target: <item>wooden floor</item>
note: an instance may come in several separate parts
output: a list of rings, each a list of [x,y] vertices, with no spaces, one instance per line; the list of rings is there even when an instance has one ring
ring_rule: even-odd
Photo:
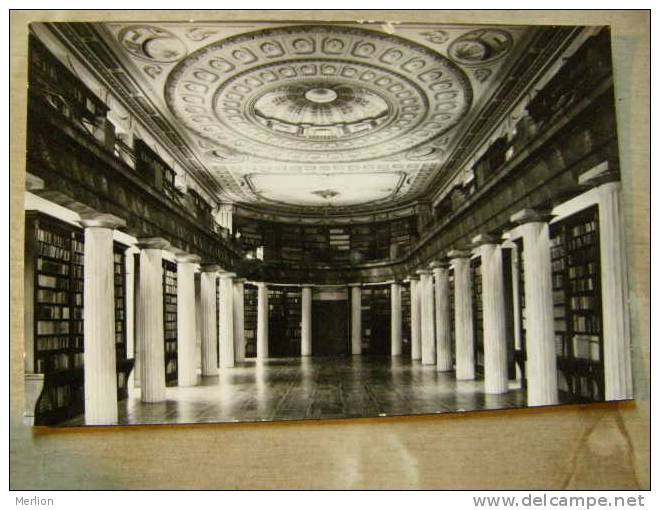
[[[434,366],[425,366],[407,359],[371,356],[353,356],[349,357],[275,358],[260,362],[250,361],[238,364],[235,368],[222,370],[219,376],[200,378],[200,385],[195,387],[173,387],[167,389],[167,400],[161,403],[147,404],[140,402],[140,389],[131,390],[129,398],[119,404],[119,424],[189,423],[347,418],[436,413],[518,407],[525,407],[525,393],[512,382],[510,391],[504,395],[484,395],[482,381],[454,381],[454,372],[438,373]],[[66,423],[70,425],[83,424],[80,418]]]

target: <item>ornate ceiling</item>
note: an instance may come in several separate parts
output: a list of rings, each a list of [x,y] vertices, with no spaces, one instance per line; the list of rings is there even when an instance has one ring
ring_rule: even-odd
[[[221,200],[248,204],[266,210],[314,214],[321,209],[337,212],[375,210],[411,203],[427,192],[465,137],[503,84],[508,72],[527,50],[538,29],[522,27],[387,25],[314,25],[185,23],[133,23],[67,24],[56,29],[60,36],[101,74],[114,93],[131,102],[184,166]]]

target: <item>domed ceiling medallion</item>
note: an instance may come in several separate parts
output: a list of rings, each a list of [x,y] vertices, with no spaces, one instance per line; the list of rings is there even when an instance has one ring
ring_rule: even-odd
[[[411,149],[453,128],[468,112],[472,99],[472,91],[467,77],[458,66],[445,57],[425,47],[399,37],[355,27],[325,26],[293,26],[255,31],[215,42],[199,49],[180,61],[170,73],[165,86],[165,100],[173,115],[188,129],[200,137],[261,159],[303,163],[331,163],[363,161],[380,158]]]

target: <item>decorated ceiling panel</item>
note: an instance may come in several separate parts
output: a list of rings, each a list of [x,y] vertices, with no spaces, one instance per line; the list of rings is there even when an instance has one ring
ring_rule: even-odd
[[[526,47],[535,30],[529,27],[386,25],[315,25],[192,23],[96,23],[87,37],[98,39],[98,46],[85,45],[99,59],[105,51],[117,59],[135,87],[156,110],[147,120],[161,123],[163,133],[171,132],[170,146],[185,144],[199,166],[186,169],[193,173],[202,171],[217,184],[218,200],[260,205],[267,209],[314,214],[319,207],[339,212],[375,209],[408,203],[424,194],[449,157]]]

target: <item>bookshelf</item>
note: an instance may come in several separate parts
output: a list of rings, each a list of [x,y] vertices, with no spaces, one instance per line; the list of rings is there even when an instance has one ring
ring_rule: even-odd
[[[390,335],[390,326],[391,322],[390,307],[391,306],[390,299],[391,290],[389,285],[380,285],[371,287],[371,336],[368,354],[389,355],[391,347],[389,341]]]
[[[285,291],[285,337],[288,344],[287,355],[292,356],[301,356],[301,332],[302,310],[302,292],[300,288],[294,287],[288,287]]]
[[[350,260],[350,230],[346,227],[330,227],[328,231],[329,255],[331,260],[335,263],[348,263]]]
[[[114,130],[111,125],[106,119],[108,108],[79,78],[54,56],[38,38],[30,34],[28,47],[29,59],[28,79],[31,105],[36,100],[37,104],[55,110],[65,117],[74,122],[77,127],[93,137],[104,145],[111,140],[114,146]]]
[[[416,234],[416,218],[410,217],[365,224],[341,225],[305,225],[276,223],[237,216],[235,226],[244,249],[249,252],[260,246],[264,246],[264,261],[278,260],[286,263],[299,264],[327,263],[340,264],[353,264],[376,260],[384,260],[400,257],[414,241]]]
[[[586,402],[604,400],[604,375],[602,321],[600,290],[600,261],[598,215],[597,205],[587,209],[551,225],[550,231],[555,332],[559,391],[570,401]]]
[[[164,323],[164,337],[165,377],[167,386],[176,386],[178,377],[177,340],[177,268],[176,263],[167,260],[163,260],[163,301]]]
[[[389,285],[379,285],[377,286],[367,286],[362,289],[361,309],[362,315],[362,353],[368,355],[385,355],[390,353],[390,323],[391,319],[390,314],[390,290]]]
[[[272,287],[268,289],[268,302],[269,308],[268,312],[269,330],[269,356],[288,356],[288,342],[285,335],[285,321],[286,317],[285,306],[285,294],[284,287]]]
[[[450,267],[448,271],[448,290],[450,326],[450,347],[452,362],[452,367],[455,367],[456,361],[456,351],[455,328],[455,280],[453,267]]]
[[[388,259],[390,256],[390,229],[389,223],[379,223],[372,226],[373,246],[372,258],[376,260]]]
[[[484,374],[484,343],[483,310],[482,275],[481,258],[477,257],[470,260],[470,266],[472,285],[472,302],[473,316],[474,348],[475,374],[479,377],[483,378]]]
[[[315,261],[316,262],[330,262],[330,251],[328,232],[324,227],[310,226],[306,226],[302,228],[303,241],[304,257],[309,257],[309,260],[304,260],[307,262]],[[284,242],[283,247],[287,245]]]
[[[178,193],[174,187],[175,173],[154,150],[143,141],[137,137],[134,141],[134,151],[136,162],[136,171],[144,180],[171,198],[177,197]]]
[[[257,353],[256,338],[257,340],[257,323],[258,291],[256,286],[245,284],[244,289],[244,324],[246,348],[246,358],[252,358],[256,357]]]
[[[390,223],[390,258],[396,258],[402,255],[409,246],[411,246],[414,240],[415,228],[414,218],[404,218],[406,219],[395,220]]]
[[[373,324],[372,311],[372,287],[364,287],[361,291],[361,352],[364,354],[371,354],[370,349],[372,341],[372,328]],[[350,293],[352,299],[352,292],[351,294]]]
[[[115,305],[114,309],[115,319],[115,337],[116,353],[117,375],[117,392],[118,400],[122,400],[128,397],[128,388],[127,383],[130,372],[133,367],[134,360],[127,357],[126,328],[126,310],[127,306],[126,299],[126,276],[125,253],[127,247],[119,243],[115,242],[113,248],[114,286]]]
[[[411,303],[410,282],[402,283],[401,288],[401,299],[402,321],[401,319],[402,327],[402,355],[410,355],[411,351]]]
[[[302,234],[302,227],[295,225],[283,225],[280,231],[281,247],[281,251],[280,255],[282,260],[289,263],[303,263],[304,256],[308,256],[309,254],[304,253]]]
[[[522,388],[525,389],[527,384],[526,379],[526,324],[525,287],[524,256],[524,248],[522,239],[517,239],[513,242],[516,246],[518,261],[518,309],[520,320],[520,324],[515,327],[520,327],[520,348],[515,350],[514,357],[515,362],[520,372]]]
[[[215,297],[216,319],[216,343],[215,341],[217,367],[220,368],[220,351],[219,347],[220,331],[220,279],[215,277]]]
[[[26,274],[32,275],[32,281],[27,282],[34,297],[33,302],[25,305],[33,308],[33,323],[25,328],[33,331],[32,338],[27,338],[26,359],[28,371],[44,375],[44,389],[36,405],[35,424],[40,425],[54,424],[84,413],[84,396],[83,285],[84,241],[83,230],[35,211],[26,211]]]

